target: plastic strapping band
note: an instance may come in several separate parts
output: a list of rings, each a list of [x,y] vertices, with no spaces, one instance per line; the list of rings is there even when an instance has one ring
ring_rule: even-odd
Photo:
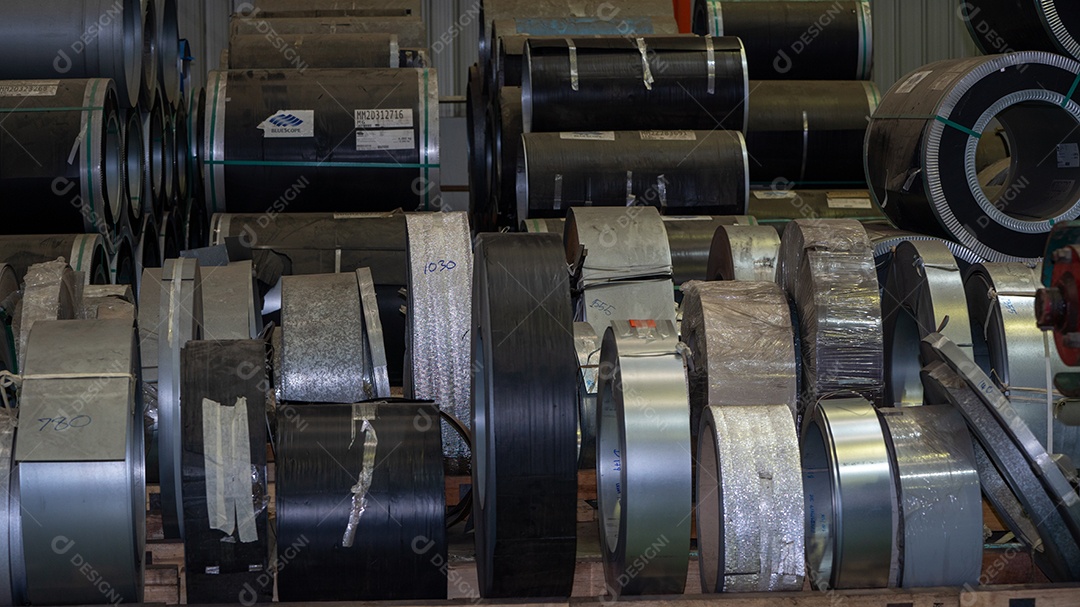
[[[572,39],[566,38],[566,42],[568,46],[570,69],[571,86],[573,91],[579,91],[578,66],[577,54],[576,47]]]
[[[554,193],[553,208],[556,210],[561,210],[562,196],[563,176],[557,173],[555,176]]]
[[[646,90],[652,90],[652,85],[654,82],[648,59],[648,51],[646,43],[644,39],[639,37],[636,41],[637,46],[641,55],[643,72],[643,80]]]
[[[356,483],[351,489],[352,497],[352,506],[347,526],[342,541],[342,546],[348,548],[353,546],[354,541],[359,521],[367,506],[367,493],[371,487],[378,441],[377,435],[371,422],[375,417],[375,407],[369,404],[358,404],[353,406],[353,414],[350,446],[351,450],[356,438],[356,422],[362,422],[361,430],[364,434],[364,447],[362,468]]]
[[[173,263],[171,282],[171,294],[167,324],[167,342],[172,346],[175,352],[179,336],[178,333],[174,328],[174,320],[177,310],[180,305],[180,301],[182,294],[182,273],[183,265],[179,259]]]
[[[258,540],[258,531],[256,526],[251,483],[250,437],[248,430],[248,405],[245,397],[238,397],[234,406],[229,407],[207,398],[202,398],[202,409],[206,503],[210,528],[220,531],[230,537],[237,530],[240,543],[250,543]]]
[[[705,36],[707,73],[707,93],[711,95],[715,94],[715,53],[713,41],[711,36]]]
[[[1068,93],[1065,96],[1061,104],[1061,108],[1066,108],[1073,95],[1080,86],[1080,73],[1078,73],[1071,86]]]
[[[709,0],[709,8],[712,15],[712,36],[723,36],[724,32],[722,10],[720,0]]]

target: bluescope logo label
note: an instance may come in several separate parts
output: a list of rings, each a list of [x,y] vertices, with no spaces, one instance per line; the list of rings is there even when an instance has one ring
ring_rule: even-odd
[[[281,110],[263,121],[257,128],[263,130],[265,138],[291,138],[312,137],[314,133],[314,110]]]

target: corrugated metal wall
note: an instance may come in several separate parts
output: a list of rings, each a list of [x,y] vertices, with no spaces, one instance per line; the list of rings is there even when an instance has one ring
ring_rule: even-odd
[[[874,24],[875,53],[874,79],[883,91],[906,74],[928,63],[943,59],[964,57],[979,54],[968,33],[965,23],[958,14],[960,4],[959,0],[871,0]]]

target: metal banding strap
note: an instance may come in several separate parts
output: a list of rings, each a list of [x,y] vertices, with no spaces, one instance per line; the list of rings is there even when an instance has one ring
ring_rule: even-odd
[[[226,266],[202,267],[203,325],[203,332],[205,340],[243,340],[256,338],[261,327],[261,311],[255,311],[256,297],[254,273],[252,261],[246,260],[230,263]]]
[[[898,507],[892,469],[881,422],[873,405],[862,398],[838,398],[819,402],[807,415],[808,419],[801,436],[802,463],[805,498],[807,570],[814,589],[885,588],[892,582]]]
[[[983,549],[982,499],[972,440],[962,416],[953,407],[945,405],[881,410],[894,467],[899,498],[900,585],[906,588],[975,585],[980,575]]]
[[[447,598],[445,511],[444,480],[440,446],[439,413],[436,404],[398,401],[355,404],[310,404],[294,407],[277,429],[277,552],[279,560],[289,557],[288,565],[277,572],[277,591],[281,601],[420,600]],[[374,452],[369,488],[362,494],[353,492],[364,471],[370,443]],[[362,513],[354,519],[353,495],[366,502]],[[345,530],[355,521],[352,546],[345,546]],[[279,408],[278,416],[283,421],[288,410]],[[370,441],[365,425],[373,430]]]
[[[598,395],[597,472],[600,540],[608,593],[613,596],[636,595],[682,594],[685,588],[691,520],[692,482],[689,423],[684,364],[674,324],[668,320],[650,321],[615,321],[603,337]]]
[[[1023,509],[1008,517],[1014,521],[1027,519],[1033,523],[1041,541],[1042,550],[1036,553],[1036,562],[1051,581],[1080,581],[1080,545],[1065,519],[1066,513],[1061,500],[1051,496],[1023,452],[1015,443],[978,395],[978,390],[974,389],[962,375],[951,369],[948,363],[948,354],[941,352],[945,361],[934,361],[923,371],[927,389],[938,401],[950,403],[963,414],[977,445],[976,452],[985,452],[993,468],[998,471]],[[1015,527],[1018,537],[1030,537],[1024,529]],[[980,462],[980,477],[988,478],[982,471],[986,465]],[[1012,502],[1000,499],[993,500],[999,504]],[[988,479],[993,481],[995,474],[990,474]],[[933,333],[927,340],[935,339]],[[1006,508],[1007,514],[1013,509]]]
[[[639,37],[635,39],[637,47],[641,55],[642,69],[643,74],[642,75],[643,82],[647,90],[652,90],[652,85],[655,81],[652,74],[649,64],[647,43],[644,38]]]
[[[369,268],[359,268],[355,272],[360,294],[361,306],[364,316],[364,331],[368,347],[368,359],[371,369],[370,373],[373,381],[373,389],[377,397],[386,398],[390,397],[390,382],[388,376],[387,360],[381,321],[373,278]]]
[[[715,94],[716,68],[714,44],[711,36],[705,36],[706,54],[706,62],[708,74],[707,85],[707,93],[711,95]]]
[[[924,404],[920,373],[923,366],[936,358],[932,351],[920,341],[928,334],[939,330],[963,348],[968,356],[972,356],[972,340],[967,301],[960,269],[951,251],[941,241],[924,240],[901,242],[894,250],[888,275],[882,296],[885,372],[888,406],[912,406]]]
[[[134,328],[129,320],[91,320],[39,321],[32,331],[23,378],[20,409],[23,425],[15,450],[17,492],[21,514],[18,560],[25,563],[26,602],[35,604],[143,602],[143,562],[145,547],[145,490],[142,415]],[[93,579],[79,569],[88,562],[99,576]],[[20,563],[11,562],[14,575],[21,577]]]
[[[596,443],[597,389],[601,340],[590,324],[582,322],[574,322],[574,340],[578,361],[579,372],[578,391],[578,469],[590,470],[595,468]]]
[[[804,504],[798,439],[791,417],[791,408],[786,404],[734,407],[708,406],[703,412],[696,467],[696,511],[699,547],[699,564],[703,593],[728,592],[797,591],[803,588],[805,567],[804,538]]]
[[[783,404],[789,407],[793,424],[796,412],[798,389],[792,320],[786,295],[776,283],[727,281],[707,282],[692,281],[683,285],[683,294],[681,335],[689,350],[688,381],[690,395],[692,436],[697,436],[699,418],[706,406]]]
[[[743,225],[718,226],[712,238],[706,280],[760,281],[775,282],[777,277],[777,270],[781,239],[776,230],[769,226]]]
[[[566,40],[568,49],[570,69],[570,77],[572,90],[579,91],[578,62],[576,47],[572,39],[568,38]]]
[[[708,15],[710,26],[710,34],[713,36],[724,36],[724,26],[722,5],[720,0],[707,0]]]
[[[98,201],[100,195],[106,192],[103,181],[106,173],[104,169],[106,159],[102,157],[103,152],[104,130],[108,117],[104,115],[105,100],[113,89],[113,84],[107,79],[94,78],[88,81],[83,103],[85,109],[81,115],[80,139],[75,142],[77,148],[81,142],[80,189],[85,212],[84,221],[87,232],[110,235],[109,226],[105,225],[103,207],[108,201]],[[94,117],[97,112],[102,112],[100,120]],[[100,170],[94,170],[95,165]],[[72,163],[73,157],[68,162]]]
[[[436,401],[442,409],[462,421],[471,418],[469,351],[473,270],[471,240],[468,216],[465,212],[442,212],[407,214],[408,294],[404,390],[406,397]],[[443,425],[443,448],[450,465],[448,472],[465,473],[469,460],[467,447],[461,437],[448,426]]]
[[[576,556],[577,451],[577,364],[567,276],[560,238],[554,234],[480,234],[476,240],[473,300],[472,351],[473,385],[473,460],[474,514],[478,580],[482,598],[533,596],[538,597],[569,597],[572,589]]]
[[[181,372],[181,351],[188,341],[202,339],[203,310],[201,287],[201,272],[196,259],[167,259],[161,273],[160,296],[157,331],[158,339],[158,371],[157,386],[158,402],[159,474],[162,508],[162,522],[165,538],[184,538],[183,516],[181,428],[182,424],[180,394]]]

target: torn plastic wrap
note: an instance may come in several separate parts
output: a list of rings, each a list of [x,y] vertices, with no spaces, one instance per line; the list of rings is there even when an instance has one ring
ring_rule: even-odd
[[[136,317],[136,309],[132,287],[128,285],[86,285],[83,289],[78,317],[82,319],[101,319],[114,318],[135,321]]]
[[[775,281],[781,242],[779,235],[773,228],[766,226],[731,225],[718,227],[712,237],[709,247],[708,268],[705,280]]]
[[[24,281],[24,293],[21,303],[21,313],[18,319],[19,351],[19,360],[24,360],[30,331],[35,321],[42,320],[58,320],[75,318],[77,311],[77,305],[74,274],[66,262],[61,258],[54,261],[31,265],[28,269]]]
[[[700,555],[699,560],[703,592],[799,591],[803,587],[805,567],[804,540],[804,503],[798,439],[787,404],[736,407],[708,406],[703,413],[696,468],[697,488],[696,512]]]
[[[697,436],[700,416],[706,406],[784,404],[790,408],[793,421],[797,407],[797,377],[792,320],[786,296],[776,283],[727,281],[719,282],[692,281],[684,285],[682,337],[691,354],[688,364],[692,435]]]

